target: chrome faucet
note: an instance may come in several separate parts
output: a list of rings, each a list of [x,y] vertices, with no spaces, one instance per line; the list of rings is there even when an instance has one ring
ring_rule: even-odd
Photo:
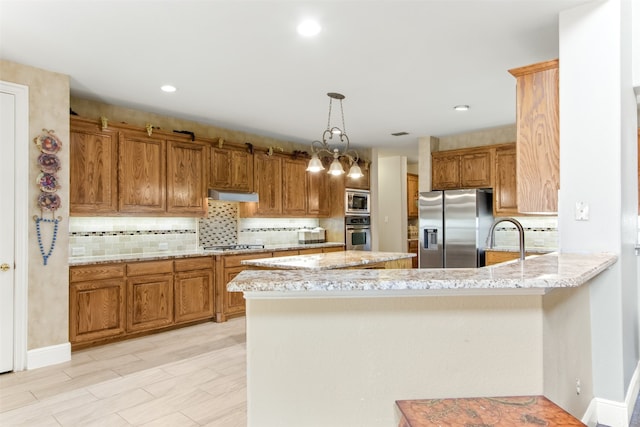
[[[513,218],[497,218],[494,222],[490,228],[489,233],[487,240],[488,246],[489,248],[493,248],[495,244],[495,229],[498,224],[505,221],[513,223],[516,227],[519,235],[519,239],[520,259],[523,260],[525,259],[525,243],[524,230],[520,222]]]

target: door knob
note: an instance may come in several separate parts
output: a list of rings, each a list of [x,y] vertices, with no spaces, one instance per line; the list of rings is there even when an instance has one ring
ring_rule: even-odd
[[[5,263],[4,263],[0,265],[0,270],[3,272],[8,271],[10,268],[9,264]]]

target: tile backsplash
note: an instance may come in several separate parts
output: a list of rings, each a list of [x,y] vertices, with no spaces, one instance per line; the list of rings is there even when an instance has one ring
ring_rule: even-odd
[[[151,253],[166,251],[183,251],[197,248],[197,220],[192,218],[100,217],[71,217],[69,221],[69,252],[71,257],[96,256]]]
[[[523,226],[525,233],[525,247],[528,249],[539,249],[558,250],[557,217],[515,217]],[[518,248],[519,245],[518,234],[515,226],[508,222],[503,222],[497,225],[495,232],[495,241],[496,247]]]

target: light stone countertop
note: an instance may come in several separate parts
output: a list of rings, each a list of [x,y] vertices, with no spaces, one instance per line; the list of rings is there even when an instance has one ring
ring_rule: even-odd
[[[344,243],[325,242],[327,243],[305,244],[289,244],[267,245],[263,248],[255,249],[223,250],[205,250],[198,248],[182,251],[164,251],[144,253],[95,256],[69,257],[69,266],[97,264],[102,264],[118,262],[128,262],[160,260],[219,255],[230,255],[273,252],[273,251],[307,249],[335,247],[343,247]]]
[[[300,255],[247,260],[241,261],[241,264],[250,266],[274,269],[295,270],[322,270],[339,269],[362,266],[366,268],[366,265],[415,257],[416,255],[412,253],[378,252],[361,251],[342,251],[319,254]]]
[[[427,269],[395,269],[297,271],[293,270],[245,270],[235,277],[226,287],[231,292],[244,292],[245,298],[315,298],[338,297],[379,297],[421,295],[425,296],[450,295],[542,295],[555,288],[578,287],[617,262],[617,255],[608,253],[586,254],[555,253],[528,256],[524,261],[516,260],[481,268]]]

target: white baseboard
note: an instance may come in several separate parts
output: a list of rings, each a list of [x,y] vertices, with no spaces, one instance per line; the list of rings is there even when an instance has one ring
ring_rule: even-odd
[[[27,352],[27,369],[29,370],[65,362],[71,360],[71,345],[67,341],[67,343],[34,349]]]
[[[582,421],[589,426],[593,426],[594,415],[598,423],[613,427],[628,427],[637,397],[640,390],[640,361],[636,368],[629,385],[624,402],[620,402],[599,398],[594,398],[590,404],[584,416]]]

